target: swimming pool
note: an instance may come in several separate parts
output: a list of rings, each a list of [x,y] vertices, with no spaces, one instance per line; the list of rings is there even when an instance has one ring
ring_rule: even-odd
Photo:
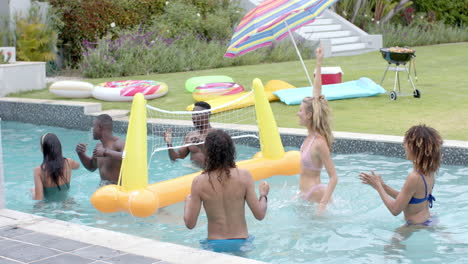
[[[396,229],[403,224],[403,216],[393,217],[386,209],[375,191],[359,182],[356,175],[361,171],[378,170],[389,185],[400,188],[412,164],[406,160],[363,154],[345,155],[335,154],[333,158],[337,168],[339,183],[334,195],[335,203],[330,207],[327,215],[320,218],[313,216],[314,207],[295,198],[299,176],[279,176],[267,180],[271,185],[267,215],[263,221],[256,221],[248,209],[247,213],[249,232],[255,236],[254,245],[255,249],[246,253],[246,257],[274,263],[379,263],[450,263],[468,261],[468,218],[466,214],[468,206],[468,167],[444,166],[437,177],[434,192],[437,200],[432,211],[438,216],[440,223],[435,230],[419,230],[401,244],[391,243]],[[65,156],[78,160],[74,147],[79,142],[89,142],[88,155],[94,146],[89,132],[11,122],[2,122],[2,133],[6,199],[7,208],[71,222],[199,248],[199,240],[206,237],[206,215],[201,213],[196,229],[190,230],[186,229],[183,222],[183,203],[178,204],[162,209],[154,216],[142,219],[123,214],[105,214],[97,212],[88,200],[99,184],[99,176],[97,172],[90,173],[82,167],[73,173],[70,199],[63,203],[48,203],[31,201],[30,190],[33,186],[33,168],[42,162],[38,138],[45,132],[55,132],[62,142]],[[194,172],[188,161],[170,163],[166,153],[162,152],[153,157],[149,174],[151,182],[163,180]],[[238,145],[238,159],[249,159],[259,149]]]

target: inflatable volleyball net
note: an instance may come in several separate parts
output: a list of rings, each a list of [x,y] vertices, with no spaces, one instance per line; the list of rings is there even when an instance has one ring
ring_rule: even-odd
[[[222,129],[228,133],[236,143],[258,144],[258,130],[256,126],[256,115],[254,105],[250,106],[239,108],[239,104],[248,97],[253,96],[252,91],[237,99],[220,106],[214,108],[198,111],[172,111],[166,110],[147,104],[148,128],[151,132],[151,136],[149,139],[151,146],[151,156],[160,151],[164,151],[170,149],[176,149],[185,146],[201,145],[205,142],[196,137],[186,136],[193,131],[196,135],[197,127],[206,124],[210,124],[213,129]],[[171,145],[168,145],[164,137],[170,133]]]

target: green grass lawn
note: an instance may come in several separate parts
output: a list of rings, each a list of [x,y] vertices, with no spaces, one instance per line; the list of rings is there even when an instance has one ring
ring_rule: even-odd
[[[346,100],[330,101],[333,113],[333,131],[340,131],[401,135],[412,125],[423,123],[431,126],[437,129],[445,139],[468,140],[468,43],[459,43],[455,44],[416,47],[416,66],[418,77],[416,87],[421,91],[422,97],[418,99],[408,96],[401,96],[395,101],[389,100],[388,94],[372,97]],[[288,62],[224,68],[198,71],[107,79],[94,79],[84,80],[95,84],[106,81],[132,79],[152,79],[165,82],[169,85],[169,91],[166,96],[150,101],[151,105],[170,110],[185,110],[186,106],[194,102],[191,95],[185,90],[184,86],[186,79],[196,76],[221,74],[233,77],[235,81],[250,89],[253,78],[259,77],[265,84],[268,80],[277,79],[284,80],[298,87],[309,86],[299,61]],[[340,66],[344,72],[343,81],[355,80],[361,77],[369,77],[379,84],[387,64],[382,58],[381,53],[377,51],[361,55],[346,57],[324,58],[324,66]],[[276,101],[272,105],[279,127],[299,127],[296,115],[299,106],[289,106]],[[19,97],[64,100],[44,90],[9,95],[9,97]],[[103,109],[130,109],[130,102],[103,102]],[[406,77],[406,73],[402,72],[401,77],[402,92],[412,95],[412,89]],[[389,71],[383,86],[388,92],[393,89],[394,72]],[[313,73],[315,61],[310,60],[305,63]],[[101,102],[94,99],[66,99],[93,102]]]

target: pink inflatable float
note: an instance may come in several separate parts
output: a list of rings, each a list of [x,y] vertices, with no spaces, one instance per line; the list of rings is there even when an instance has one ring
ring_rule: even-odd
[[[102,83],[96,86],[93,91],[93,97],[100,100],[109,101],[133,101],[133,96],[137,93],[142,93],[147,101],[164,95],[168,92],[168,87],[165,83],[152,80],[126,80],[124,81],[114,81],[110,82]]]
[[[204,101],[214,99],[220,96],[233,95],[244,91],[244,87],[242,85],[232,82],[217,82],[213,83],[202,84],[195,88],[193,92],[193,98],[197,101]]]

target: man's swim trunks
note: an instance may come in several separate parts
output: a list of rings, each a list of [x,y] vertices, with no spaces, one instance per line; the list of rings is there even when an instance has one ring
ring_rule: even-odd
[[[243,239],[226,239],[212,240],[204,239],[206,240],[201,240],[200,243],[201,247],[206,250],[210,250],[216,252],[232,252],[230,253],[238,252],[242,252],[249,251],[252,247],[252,243],[254,239],[254,237],[250,235],[248,236],[250,237]]]

